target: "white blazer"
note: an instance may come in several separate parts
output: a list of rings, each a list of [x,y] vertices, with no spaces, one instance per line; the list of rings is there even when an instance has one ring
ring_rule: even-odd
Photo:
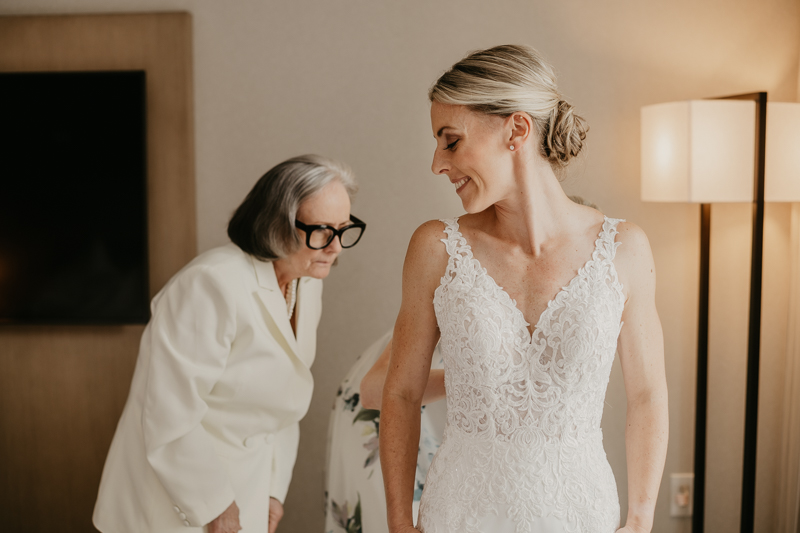
[[[270,496],[284,501],[296,457],[299,434],[298,423],[309,407],[314,383],[310,369],[315,356],[316,331],[321,311],[322,280],[300,278],[297,295],[297,339],[288,320],[286,303],[278,285],[272,263],[258,261],[231,243],[200,255],[175,275],[151,302],[152,317],[143,334],[131,388],[105,464],[93,517],[94,524],[101,532],[179,532],[202,531],[235,500],[239,508],[242,533],[266,533]]]

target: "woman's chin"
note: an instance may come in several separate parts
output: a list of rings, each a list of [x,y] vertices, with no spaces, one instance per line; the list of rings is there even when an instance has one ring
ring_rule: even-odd
[[[462,205],[464,209],[467,214],[474,214],[479,213],[484,211],[488,206],[486,206],[481,203],[474,201],[470,201],[462,198]]]
[[[319,279],[324,279],[329,275],[332,263],[328,262],[315,262],[309,270],[307,275],[314,278]]]

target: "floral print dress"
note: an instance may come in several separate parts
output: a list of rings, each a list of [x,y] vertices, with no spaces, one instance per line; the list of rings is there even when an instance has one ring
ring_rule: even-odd
[[[359,397],[359,385],[362,378],[369,370],[391,340],[393,332],[389,331],[364,352],[349,371],[339,387],[330,418],[328,436],[328,456],[326,474],[325,512],[326,516],[325,533],[388,533],[384,490],[379,458],[380,411],[362,408]],[[430,463],[441,442],[446,418],[445,401],[422,407],[420,437],[413,508],[415,521],[422,492]],[[433,358],[432,368],[443,368],[442,358],[437,345]]]

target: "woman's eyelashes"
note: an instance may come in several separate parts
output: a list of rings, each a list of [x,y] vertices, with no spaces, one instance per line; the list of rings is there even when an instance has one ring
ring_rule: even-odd
[[[450,143],[446,146],[445,150],[454,151],[454,150],[456,146],[459,141],[459,139],[456,139],[456,140]]]

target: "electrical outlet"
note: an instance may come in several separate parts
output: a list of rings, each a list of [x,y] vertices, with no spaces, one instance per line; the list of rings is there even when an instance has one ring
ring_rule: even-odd
[[[692,516],[694,489],[694,473],[670,474],[671,482],[670,500],[671,502],[671,517],[688,517]]]

